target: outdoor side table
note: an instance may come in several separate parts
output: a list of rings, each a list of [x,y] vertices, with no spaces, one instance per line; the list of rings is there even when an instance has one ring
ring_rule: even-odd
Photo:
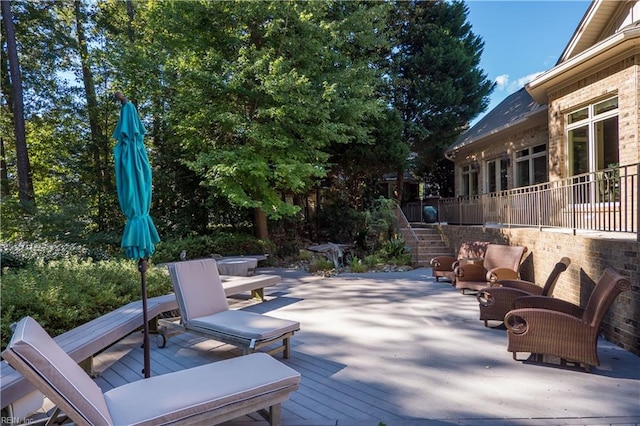
[[[220,259],[216,260],[218,271],[220,275],[247,276],[250,266],[250,261],[247,259]]]

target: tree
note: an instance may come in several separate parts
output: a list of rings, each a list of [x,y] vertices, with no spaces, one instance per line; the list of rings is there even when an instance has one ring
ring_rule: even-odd
[[[355,61],[350,57],[349,42],[360,33],[344,25],[352,13],[367,11],[367,3],[301,2],[297,3],[267,2],[241,3],[231,2],[191,3],[177,2],[162,8],[165,46],[178,46],[169,53],[169,64],[175,71],[168,84],[178,89],[170,111],[175,130],[182,140],[187,165],[202,178],[212,197],[224,197],[234,206],[255,209],[260,238],[266,236],[266,218],[278,218],[295,214],[299,208],[286,200],[286,195],[307,193],[326,172],[328,154],[325,149],[332,143],[349,143],[370,138],[370,117],[380,114],[384,106],[374,95],[379,78],[364,60]],[[190,32],[181,31],[188,24]]]
[[[487,79],[486,75],[479,67],[483,46],[482,40],[471,31],[471,26],[467,21],[468,9],[462,1],[415,1],[395,1],[395,8],[390,17],[391,34],[393,47],[390,54],[391,88],[392,104],[401,114],[405,124],[403,138],[411,150],[419,154],[418,174],[429,176],[429,180],[442,192],[446,191],[452,181],[451,167],[442,167],[444,160],[442,152],[445,147],[450,145],[471,120],[486,109],[494,84]],[[400,169],[398,175],[400,181]]]
[[[387,109],[375,122],[370,124],[373,129],[371,142],[365,143],[335,144],[330,149],[331,157],[329,161],[332,166],[328,176],[330,183],[325,191],[329,202],[337,202],[360,211],[366,210],[372,207],[376,199],[387,194],[381,194],[380,183],[384,174],[391,173],[397,170],[404,170],[407,166],[407,159],[409,155],[408,147],[402,139],[403,124],[397,111],[393,109]]]
[[[2,20],[6,42],[6,47],[10,81],[10,96],[6,99],[12,113],[14,129],[15,142],[17,157],[18,185],[19,199],[23,208],[27,210],[34,206],[35,200],[28,152],[26,138],[22,84],[22,78],[18,53],[15,30],[11,8],[11,3],[8,1],[1,1]]]
[[[90,132],[90,143],[88,147],[92,160],[92,164],[95,171],[96,193],[98,197],[96,219],[99,230],[105,231],[108,214],[106,213],[113,211],[114,204],[108,201],[113,199],[114,188],[112,184],[112,163],[110,159],[110,143],[100,116],[100,108],[98,103],[91,57],[88,46],[89,42],[86,35],[85,26],[86,15],[81,0],[74,0],[74,7],[75,29],[77,54],[80,60],[80,65],[84,90],[84,97],[86,101],[86,108]]]

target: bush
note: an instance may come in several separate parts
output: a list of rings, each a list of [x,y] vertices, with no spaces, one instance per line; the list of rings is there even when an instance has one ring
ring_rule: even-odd
[[[360,259],[356,257],[352,257],[354,258],[349,259],[348,264],[349,267],[351,272],[356,273],[362,273],[368,270],[369,266]]]
[[[68,259],[73,257],[83,260],[91,259],[96,260],[106,260],[109,256],[103,250],[87,247],[83,245],[71,243],[53,242],[28,242],[23,241],[19,242],[0,243],[0,256],[2,260],[2,268],[23,268],[41,262],[46,263],[51,261]]]
[[[375,255],[368,255],[364,257],[363,262],[369,269],[373,268],[379,264],[383,262],[382,261],[378,256],[374,254]]]
[[[38,262],[26,269],[10,270],[3,277],[1,284],[2,297],[0,304],[2,315],[0,321],[2,350],[11,336],[10,325],[28,315],[39,321],[51,335],[55,336],[111,311],[132,301],[141,300],[141,280],[136,261],[125,259],[95,262],[74,258],[46,263]],[[172,289],[171,280],[165,268],[149,267],[147,273],[147,295],[153,297],[169,293]]]
[[[219,232],[213,235],[197,236],[180,239],[162,241],[157,245],[156,250],[152,258],[155,263],[160,263],[180,260],[180,254],[184,249],[187,259],[193,259],[209,257],[215,254],[226,256],[261,254],[272,254],[274,250],[270,242],[261,240],[247,234],[223,232]]]
[[[326,259],[322,259],[318,258],[320,259],[316,259],[309,264],[309,272],[314,273],[312,272],[323,271],[328,271],[334,269],[334,263]]]
[[[387,240],[383,245],[379,252],[384,261],[399,266],[406,265],[410,265],[412,258],[411,253],[407,249],[406,242],[401,238],[396,235],[391,239]]]
[[[364,214],[342,203],[333,204],[325,206],[317,212],[314,220],[317,225],[316,234],[316,239],[320,241],[325,241],[350,244],[354,242],[357,234],[362,227],[364,223],[365,218]]]

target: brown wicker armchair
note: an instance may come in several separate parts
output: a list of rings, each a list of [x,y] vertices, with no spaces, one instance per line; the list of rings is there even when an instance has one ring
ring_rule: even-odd
[[[601,324],[609,307],[620,293],[630,289],[631,285],[630,281],[612,268],[607,268],[594,288],[584,309],[561,299],[537,296],[527,296],[516,299],[514,304],[515,309],[508,312],[504,320],[507,329],[508,341],[508,351],[513,353],[513,358],[517,360],[517,352],[526,352],[536,355],[539,361],[544,354],[558,357],[564,362],[569,361],[582,364],[588,373],[590,366],[598,366],[597,342]]]
[[[566,270],[572,261],[568,257],[563,257],[555,266],[549,275],[543,287],[536,285],[535,283],[523,280],[502,280],[495,283],[491,283],[490,286],[482,289],[477,294],[477,299],[479,303],[480,315],[480,320],[484,320],[484,325],[487,326],[489,320],[503,321],[506,314],[513,308],[513,304],[516,298],[529,295],[550,296],[552,294],[560,274]]]
[[[430,264],[432,268],[432,275],[438,281],[440,277],[443,277],[454,283],[455,281],[454,269],[458,264],[461,259],[472,258],[483,258],[485,254],[489,242],[477,241],[473,242],[470,241],[461,243],[456,257],[450,256],[438,256],[431,259]]]
[[[488,244],[482,263],[469,263],[461,262],[458,266],[454,268],[455,280],[455,286],[464,294],[466,289],[475,290],[480,290],[486,287],[491,283],[507,279],[519,279],[519,268],[522,259],[528,248],[521,246],[512,246],[496,244]]]

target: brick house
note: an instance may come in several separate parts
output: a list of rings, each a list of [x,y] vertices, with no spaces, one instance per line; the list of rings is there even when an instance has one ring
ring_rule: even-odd
[[[640,31],[640,1],[618,2],[595,0],[591,4],[561,56],[556,66],[540,75],[520,90],[507,98],[445,150],[445,156],[455,163],[456,195],[463,196],[487,193],[552,181],[619,165],[630,165],[640,162]]]
[[[640,156],[640,0],[622,1],[593,0],[555,66],[537,77],[520,90],[508,97],[456,140],[444,153],[455,168],[455,199],[440,200],[439,209],[444,218],[438,228],[442,238],[450,248],[458,247],[462,241],[481,240],[528,247],[528,254],[521,268],[522,278],[542,283],[560,256],[571,256],[572,264],[559,280],[553,296],[584,306],[596,281],[606,267],[614,267],[632,280],[632,289],[618,297],[606,317],[603,326],[604,337],[640,356],[640,237],[638,233]],[[516,205],[529,196],[535,203],[527,204],[522,216],[513,221]],[[507,221],[503,213],[505,208],[510,209]]]

